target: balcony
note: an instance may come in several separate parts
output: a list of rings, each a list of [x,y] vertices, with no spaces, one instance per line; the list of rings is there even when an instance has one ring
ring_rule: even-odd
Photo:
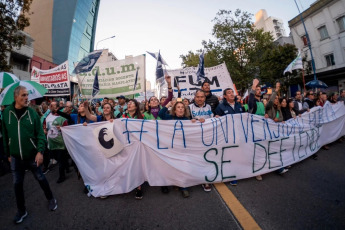
[[[22,45],[20,49],[16,48],[14,48],[13,47],[12,52],[19,54],[28,58],[29,59],[31,59],[33,56],[33,47],[26,45]]]

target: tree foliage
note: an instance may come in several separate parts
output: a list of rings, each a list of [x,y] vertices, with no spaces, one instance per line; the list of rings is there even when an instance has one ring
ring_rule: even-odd
[[[230,73],[233,81],[236,85],[238,89],[248,87],[254,77],[260,77],[262,82],[273,83],[275,79],[283,77],[283,71],[286,67],[296,56],[296,48],[290,45],[282,46],[276,46],[273,42],[273,38],[271,34],[260,29],[255,28],[251,20],[253,15],[247,12],[238,9],[234,12],[226,10],[220,10],[217,14],[214,20],[214,25],[212,30],[213,40],[206,41],[202,41],[203,48],[206,52],[205,57],[205,67],[212,66],[225,62]],[[201,51],[200,50],[196,53],[189,51],[187,55],[181,55],[183,66],[195,66],[199,63],[198,59],[198,55]]]
[[[33,0],[0,0],[0,18],[1,16],[0,25],[0,71],[11,71],[11,66],[7,64],[7,56],[10,51],[15,47],[21,48],[20,47],[25,44],[25,36],[17,32],[24,30],[24,28],[30,25],[28,15],[32,1]]]

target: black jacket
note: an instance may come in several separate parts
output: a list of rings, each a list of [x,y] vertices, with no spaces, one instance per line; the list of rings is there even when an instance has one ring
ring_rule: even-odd
[[[210,105],[211,107],[212,113],[215,114],[215,111],[218,105],[219,105],[219,101],[217,97],[218,96],[213,95],[210,91],[210,93],[207,97],[206,95],[206,99],[205,103]]]

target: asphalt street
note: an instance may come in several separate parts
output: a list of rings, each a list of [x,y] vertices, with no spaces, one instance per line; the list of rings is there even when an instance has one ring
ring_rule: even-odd
[[[29,214],[20,225],[13,224],[13,218],[16,212],[16,207],[11,174],[0,177],[0,229],[242,229],[241,224],[233,213],[233,206],[228,207],[221,196],[214,187],[210,193],[205,193],[199,185],[190,188],[190,198],[183,198],[179,190],[174,187],[170,187],[170,194],[161,193],[160,187],[151,187],[144,184],[144,198],[140,200],[134,200],[134,192],[120,195],[111,196],[106,199],[89,197],[83,193],[83,185],[73,170],[67,176],[67,180],[61,184],[56,183],[58,176],[58,169],[56,167],[46,175],[54,194],[58,201],[58,209],[53,212],[48,210],[48,205],[42,191],[30,172],[26,173],[24,189],[25,190],[26,206]],[[345,229],[345,143],[334,143],[328,151],[322,150],[318,151],[318,160],[308,159],[292,166],[291,170],[282,176],[274,173],[263,175],[263,181],[258,181],[254,178],[240,180],[236,188],[226,183],[229,189],[237,198],[262,229]]]

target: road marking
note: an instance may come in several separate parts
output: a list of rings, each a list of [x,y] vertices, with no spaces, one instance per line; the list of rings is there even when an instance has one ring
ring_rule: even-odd
[[[215,187],[222,198],[226,204],[240,224],[244,230],[254,230],[261,229],[254,219],[249,213],[242,205],[239,201],[226,185],[223,183],[217,183],[219,184],[214,184]]]

